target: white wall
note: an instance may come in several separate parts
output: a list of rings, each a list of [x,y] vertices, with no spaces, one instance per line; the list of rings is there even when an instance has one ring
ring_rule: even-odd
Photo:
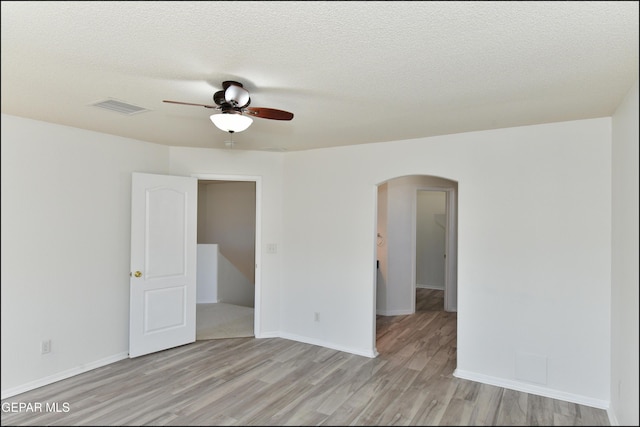
[[[415,279],[416,275],[415,268],[415,208],[416,187],[419,177],[405,177],[387,181],[387,234],[386,238],[387,246],[387,288],[386,292],[387,298],[386,305],[380,314],[391,315],[404,315],[413,313],[415,308]]]
[[[283,185],[284,209],[282,305],[282,335],[364,354],[375,354],[374,289],[376,230],[376,185],[394,177],[417,174],[444,177],[458,181],[458,354],[457,375],[603,407],[609,399],[610,286],[611,252],[611,118],[597,119],[486,131],[394,142],[286,153]],[[546,363],[543,378],[538,375],[540,358]],[[314,312],[320,313],[321,322],[314,322]]]
[[[218,262],[219,252],[218,245],[214,244],[205,244],[197,243],[197,271],[196,286],[197,284],[196,301],[197,304],[206,304],[219,302],[218,291]]]
[[[262,336],[279,335],[371,356],[375,354],[375,321],[376,185],[395,177],[415,174],[441,176],[458,181],[459,224],[458,279],[458,376],[598,406],[609,400],[611,356],[611,118],[605,118],[301,152],[272,153],[163,147],[128,139],[3,115],[2,123],[2,390],[15,388],[126,356],[128,337],[130,174],[135,171],[181,175],[202,174],[253,175],[262,178],[262,251],[255,256],[262,267],[261,315]],[[627,300],[628,288],[635,286],[633,272],[619,266],[613,273],[625,291],[614,300],[626,319],[637,320],[637,304]],[[625,363],[624,379],[638,359],[622,355],[637,326],[630,324],[614,342],[614,358]],[[622,417],[630,407],[638,385],[625,383],[618,407]],[[40,356],[40,340],[53,339],[53,353]],[[635,152],[625,137],[620,137],[621,158]],[[530,380],[539,373],[541,357],[545,363],[546,385]],[[636,125],[623,108],[618,119],[622,127]],[[616,253],[633,240],[634,236],[615,241]],[[264,244],[277,243],[277,254],[265,254]],[[637,115],[637,88],[629,115]],[[623,209],[625,195],[613,199]],[[625,172],[615,182],[627,181]]]
[[[612,187],[612,266],[611,383],[611,412],[619,425],[638,425],[639,421],[639,307],[639,272],[638,268],[639,250],[639,132],[639,109],[638,80],[628,94],[613,116]]]
[[[128,352],[131,180],[131,172],[167,173],[169,166],[169,148],[163,146],[2,114],[1,134],[2,275],[1,280],[2,392],[24,390],[126,357]],[[53,352],[41,356],[40,342],[51,338]]]

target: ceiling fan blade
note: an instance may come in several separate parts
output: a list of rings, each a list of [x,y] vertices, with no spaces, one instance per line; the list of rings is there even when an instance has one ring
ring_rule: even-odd
[[[182,105],[199,106],[207,108],[215,109],[218,108],[217,106],[213,105],[202,104],[192,103],[183,102],[167,100],[163,100],[163,102],[170,103],[178,104]]]
[[[262,118],[266,119],[279,120],[292,120],[294,116],[293,113],[282,110],[275,109],[271,108],[257,107],[250,107],[245,109],[246,114],[250,116]]]

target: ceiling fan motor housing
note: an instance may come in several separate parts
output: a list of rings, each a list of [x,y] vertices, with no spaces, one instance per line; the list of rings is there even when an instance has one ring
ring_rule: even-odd
[[[221,113],[226,114],[242,114],[243,112],[241,108],[239,107],[234,107],[228,104],[225,104],[221,105]]]

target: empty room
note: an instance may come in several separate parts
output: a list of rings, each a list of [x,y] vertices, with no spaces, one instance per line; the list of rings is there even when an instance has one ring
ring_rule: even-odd
[[[8,2],[1,2],[1,353],[2,425],[639,425],[638,118],[639,11],[637,1],[571,2],[155,2]]]

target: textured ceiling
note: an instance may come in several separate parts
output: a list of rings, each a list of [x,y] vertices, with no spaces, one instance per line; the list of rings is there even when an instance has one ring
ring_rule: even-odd
[[[215,128],[208,117],[216,110],[164,103],[164,99],[210,105],[223,80],[238,80],[251,92],[251,107],[270,107],[295,113],[292,122],[256,118],[250,129],[233,135],[236,149],[298,150],[396,140],[505,127],[609,116],[638,77],[638,2],[542,2],[397,2],[270,2],[184,2],[114,2],[25,2],[1,1],[1,112],[167,145],[223,148],[230,135]],[[135,115],[124,115],[90,105],[110,98],[148,109]]]

